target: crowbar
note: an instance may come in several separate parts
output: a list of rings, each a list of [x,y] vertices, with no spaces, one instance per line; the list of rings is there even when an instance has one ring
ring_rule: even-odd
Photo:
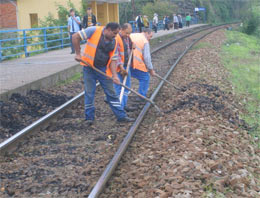
[[[130,54],[126,70],[127,74],[129,71],[129,70],[131,62],[133,51],[133,49],[132,49]],[[125,88],[123,87],[122,86],[119,98],[120,102],[121,103],[122,103],[123,95]],[[124,77],[123,81],[123,85],[127,84],[126,83],[126,81],[128,77],[128,75]]]

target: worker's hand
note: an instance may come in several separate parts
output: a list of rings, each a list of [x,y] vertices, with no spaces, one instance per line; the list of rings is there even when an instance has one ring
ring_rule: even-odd
[[[136,44],[134,43],[132,43],[132,49],[134,50],[136,48]]]
[[[149,69],[149,72],[151,76],[155,76],[156,73],[155,72],[152,68],[150,71]]]
[[[81,62],[82,58],[81,60],[81,55],[79,54],[78,56],[76,53],[75,59],[76,61]]]
[[[114,84],[115,83],[116,84],[120,84],[120,80],[117,75],[116,76],[112,76]]]
[[[128,73],[121,64],[120,66],[120,74],[123,76],[127,76],[128,74]]]

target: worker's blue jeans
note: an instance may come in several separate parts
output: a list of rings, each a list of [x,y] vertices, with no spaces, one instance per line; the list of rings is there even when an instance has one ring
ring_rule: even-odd
[[[126,89],[125,88],[123,95],[123,97],[121,102],[121,106],[124,108],[126,105],[127,107],[127,102],[129,93],[130,91]],[[130,89],[131,85],[131,72],[129,69],[127,78],[126,83],[126,87],[127,85]],[[120,95],[122,86],[115,84],[114,85],[115,89],[118,96],[119,97]],[[119,78],[121,83],[123,83],[123,81],[124,77],[119,73],[118,72],[118,76]],[[126,67],[125,68],[126,70]]]
[[[138,79],[139,83],[139,87],[138,92],[142,95],[146,97],[147,92],[149,88],[150,76],[151,75],[147,72],[144,72],[140,70],[131,68],[131,76],[137,79]]]
[[[110,107],[117,118],[117,119],[121,119],[125,117],[126,117],[126,115],[123,109],[120,104],[119,99],[114,89],[113,82],[101,74],[92,69],[92,68],[88,66],[83,68],[84,87],[85,91],[85,112],[86,120],[94,120],[95,118],[95,110],[94,101],[96,86],[96,81],[98,80],[106,95],[106,97]],[[99,69],[105,73],[106,67],[96,67]]]

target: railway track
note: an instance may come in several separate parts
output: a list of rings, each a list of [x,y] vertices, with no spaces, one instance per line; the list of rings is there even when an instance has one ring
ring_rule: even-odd
[[[149,102],[145,105],[140,113],[136,112],[131,115],[137,117],[135,122],[131,127],[130,124],[119,126],[113,129],[113,126],[118,125],[113,121],[108,121],[110,128],[105,123],[103,127],[99,127],[94,126],[85,133],[84,123],[80,122],[79,113],[83,116],[82,105],[83,92],[75,97],[55,110],[0,144],[0,153],[4,154],[12,148],[19,148],[12,154],[8,154],[2,158],[5,164],[1,168],[1,179],[3,179],[5,187],[3,192],[9,195],[16,193],[25,195],[45,195],[49,194],[56,195],[68,195],[90,193],[88,197],[96,197],[100,194],[123,154],[150,107]],[[155,67],[159,74],[166,78],[170,75],[174,68],[188,50],[199,40],[217,29],[221,28],[221,26],[216,27],[208,27],[186,35],[153,50],[153,61],[156,62]],[[154,100],[164,83],[164,82],[154,78],[151,83],[152,85],[151,99]],[[98,122],[106,122],[104,118],[111,114],[107,108],[97,111],[97,117],[104,116],[99,118]],[[15,159],[20,159],[19,163],[21,167],[15,171],[2,173],[7,169],[12,168],[9,162],[19,161]],[[33,182],[43,185],[29,185],[26,190],[21,187],[24,179],[32,178],[34,176]],[[32,159],[31,168],[31,172],[27,169],[23,170],[26,164],[28,159]],[[9,183],[10,175],[16,175],[18,180],[14,184]],[[90,190],[103,169],[103,173],[91,192]],[[97,99],[100,103],[103,99],[103,95],[98,93]],[[40,128],[47,128],[38,134],[33,134]],[[85,182],[85,176],[91,176],[90,182]],[[122,139],[123,141],[113,158],[112,157]],[[127,131],[130,126],[130,130],[123,140],[124,134],[123,131]],[[62,114],[66,117],[61,121],[58,117]],[[74,173],[66,175],[64,175],[64,171],[70,171]],[[112,159],[105,170],[104,165],[108,163],[111,158]],[[110,151],[105,158],[104,155],[109,148]],[[83,176],[78,178],[74,178],[77,174]],[[91,165],[84,165],[84,163],[94,163]],[[22,189],[18,193],[15,189]],[[72,107],[71,113],[67,110]],[[56,187],[61,185],[63,183],[62,188]],[[133,104],[131,97],[129,102]],[[73,166],[77,169],[73,172]],[[138,85],[135,81],[134,87]],[[46,135],[41,139],[42,134]],[[62,178],[68,182],[63,182]],[[167,55],[170,50],[172,52]],[[100,155],[97,158],[96,154]]]

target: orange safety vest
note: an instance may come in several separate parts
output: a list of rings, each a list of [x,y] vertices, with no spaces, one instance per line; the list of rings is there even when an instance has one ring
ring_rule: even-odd
[[[125,56],[124,55],[124,46],[123,41],[120,35],[118,34],[117,33],[116,40],[120,47],[120,51],[118,51],[118,52],[121,57],[121,59],[124,65]]]
[[[86,66],[90,66],[94,67],[94,61],[98,44],[99,44],[100,38],[101,38],[104,27],[100,26],[98,27],[96,27],[96,31],[94,32],[90,38],[88,38],[82,58],[83,60],[89,64],[90,65],[86,65],[83,63],[81,63],[81,65]],[[114,55],[117,48],[117,40],[115,44],[114,50],[109,52],[109,60],[107,64],[106,74],[111,77],[112,77],[112,73],[110,67],[111,60]]]
[[[144,45],[149,42],[148,41],[143,33],[134,33],[130,34],[131,41],[135,44],[135,48],[133,52],[133,68],[136,69],[146,72],[148,72],[146,65],[145,65],[142,52],[144,48]]]

